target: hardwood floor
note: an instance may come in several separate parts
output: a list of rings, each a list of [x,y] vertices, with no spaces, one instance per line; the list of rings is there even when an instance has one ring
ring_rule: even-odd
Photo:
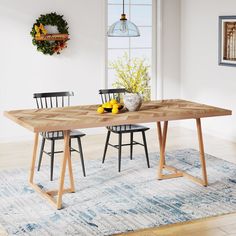
[[[129,236],[236,236],[236,224],[235,226],[236,218],[236,214],[230,214],[228,215],[213,217],[205,219],[198,220],[186,223],[181,223],[173,225],[165,226],[157,228],[142,230],[137,232],[125,234],[122,234],[122,236],[126,235]]]
[[[156,235],[163,236],[209,236],[236,236],[236,213],[233,214],[221,216],[198,220],[191,222],[172,225],[156,228],[147,229],[136,232],[129,233],[121,235],[131,236],[135,235],[140,236],[152,236]],[[32,153],[33,141],[28,141],[27,142],[9,143],[0,143],[0,169],[7,169],[21,167],[29,167]],[[231,142],[210,136],[204,134],[204,128],[203,130],[205,148],[205,152],[226,160],[236,163],[236,143]],[[193,148],[198,149],[197,135],[196,131],[176,127],[169,129],[167,140],[167,151],[170,150],[185,148]],[[85,159],[101,159],[105,140],[105,131],[104,134],[94,135],[88,135],[83,138],[82,141]],[[158,147],[157,134],[155,130],[150,130],[147,134],[147,139],[149,152],[155,152],[160,148]],[[117,155],[117,150],[109,147],[107,154],[107,158],[110,155]],[[135,146],[134,151],[134,155],[138,153],[144,153],[143,147]],[[124,148],[122,153],[129,155],[129,148]],[[112,135],[111,140],[115,143],[118,137],[116,135]],[[0,236],[7,235],[0,227]],[[45,157],[43,161],[46,162],[50,159]],[[136,139],[141,141],[141,137],[136,136]],[[58,148],[61,148],[62,142],[58,144]],[[123,141],[130,140],[126,136]],[[56,163],[60,159],[59,157],[55,159]],[[97,156],[93,156],[95,152]],[[33,133],[32,135],[32,140],[33,140]],[[78,158],[74,156],[73,158]]]

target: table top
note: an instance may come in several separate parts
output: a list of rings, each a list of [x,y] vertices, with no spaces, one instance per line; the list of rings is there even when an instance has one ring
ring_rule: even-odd
[[[178,99],[172,99],[170,100],[162,100],[146,102],[143,103],[139,111],[132,112],[124,111],[118,114],[107,113],[99,114],[96,112],[98,105],[92,105],[74,106],[61,108],[41,109],[33,109],[21,110],[5,111],[4,115],[16,123],[34,132],[54,131],[87,128],[110,126],[126,124],[145,123],[161,121],[179,120],[186,119],[191,119],[209,117],[231,115],[233,111],[197,103]]]

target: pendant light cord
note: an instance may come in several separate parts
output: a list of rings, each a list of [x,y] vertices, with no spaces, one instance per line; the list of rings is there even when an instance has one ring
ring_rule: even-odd
[[[123,15],[124,13],[124,0],[123,1]]]

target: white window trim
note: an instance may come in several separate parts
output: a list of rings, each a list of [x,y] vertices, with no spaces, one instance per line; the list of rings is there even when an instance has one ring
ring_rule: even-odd
[[[156,78],[156,86],[155,84],[156,90],[156,99],[163,99],[163,80],[162,71],[163,65],[162,67],[163,61],[163,54],[162,50],[163,46],[163,39],[162,41],[163,35],[162,27],[163,23],[163,15],[162,17],[163,9],[163,0],[156,0],[156,8],[157,6],[156,13],[157,13],[156,20],[157,18],[156,27],[156,70],[156,74],[155,72]]]
[[[152,68],[151,88],[151,99],[153,100],[157,99],[157,65],[156,67],[157,63],[157,9],[158,11],[157,5],[157,1],[159,0],[152,0]]]
[[[104,12],[104,43],[104,51],[105,49],[104,58],[104,74],[102,84],[102,88],[106,89],[107,87],[108,89],[108,69],[107,71],[108,63],[108,41],[107,37],[108,21],[108,0],[105,0],[103,1],[104,7],[103,6]]]
[[[152,0],[152,31],[153,29],[152,36],[152,76],[151,89],[152,99],[163,99],[163,92],[162,69],[162,1],[164,0]],[[108,14],[108,0],[104,0],[104,20],[105,24],[104,31],[104,46],[105,50],[104,65],[104,78],[102,82],[102,87],[104,88],[108,88],[108,69],[107,71],[108,65],[108,41],[107,36],[108,20],[107,22]]]

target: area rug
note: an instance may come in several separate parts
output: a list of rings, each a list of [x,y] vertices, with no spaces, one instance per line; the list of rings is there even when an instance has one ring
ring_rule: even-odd
[[[151,169],[147,168],[144,155],[136,155],[132,161],[128,156],[122,158],[122,173],[117,172],[117,157],[108,157],[105,163],[101,165],[101,160],[86,160],[87,178],[82,177],[80,162],[73,158],[73,166],[75,179],[76,193],[70,194],[65,194],[63,198],[64,206],[63,210],[55,210],[27,185],[28,169],[18,169],[0,172],[0,223],[9,235],[81,235],[110,235],[152,227],[188,221],[207,217],[236,212],[236,165],[206,154],[209,183],[209,187],[202,187],[184,178],[157,181],[156,177],[159,155],[153,152],[150,156]],[[167,162],[196,176],[201,176],[198,151],[190,149],[167,152]],[[37,181],[44,185],[49,180],[49,166],[42,166],[42,171],[36,173]],[[56,165],[55,170],[55,181],[49,184],[47,188],[57,188],[57,176],[59,169]]]

